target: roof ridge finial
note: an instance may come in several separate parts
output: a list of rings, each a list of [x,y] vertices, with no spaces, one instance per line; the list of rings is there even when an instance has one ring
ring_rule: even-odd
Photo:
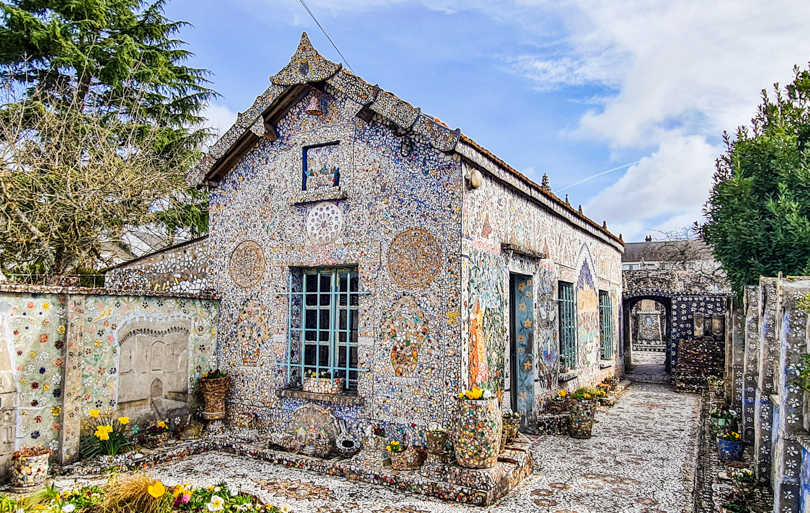
[[[566,194],[565,197],[565,201],[566,205],[571,206],[569,200],[568,194]]]
[[[336,64],[321,56],[313,46],[306,32],[302,32],[301,38],[296,51],[287,65],[279,73],[269,78],[273,84],[284,86],[291,86],[324,81],[342,69],[342,64]]]
[[[542,178],[541,185],[541,189],[550,193],[552,191],[547,173],[544,173]]]

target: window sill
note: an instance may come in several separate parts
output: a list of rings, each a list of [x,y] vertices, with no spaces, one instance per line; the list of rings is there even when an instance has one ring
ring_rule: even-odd
[[[363,397],[350,395],[338,394],[332,394],[309,392],[303,390],[299,388],[285,389],[275,391],[278,397],[303,400],[324,402],[341,405],[353,405],[360,406],[364,405],[365,401]]]
[[[348,193],[339,186],[337,187],[330,187],[319,189],[312,191],[298,191],[293,193],[289,199],[290,206],[306,203],[340,199],[345,199]]]
[[[600,369],[604,369],[612,367],[616,364],[614,360],[600,360]]]
[[[564,373],[560,373],[558,377],[558,382],[566,382],[574,379],[580,375],[581,371],[576,369]]]

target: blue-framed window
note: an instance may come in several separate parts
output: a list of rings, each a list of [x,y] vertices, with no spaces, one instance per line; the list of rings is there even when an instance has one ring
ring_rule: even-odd
[[[302,268],[293,270],[289,283],[287,363],[279,363],[286,367],[288,386],[301,386],[307,372],[329,372],[332,378],[344,378],[344,390],[356,391],[358,372],[368,371],[358,367],[359,296],[368,293],[359,291],[359,274],[357,268]]]
[[[602,344],[601,355],[601,359],[610,360],[614,357],[614,342],[612,318],[613,318],[612,309],[612,304],[610,296],[607,291],[599,291],[599,307],[601,331],[601,340]]]
[[[559,354],[564,360],[562,367],[574,368],[578,366],[577,357],[577,310],[575,290],[573,284],[560,281],[558,285],[559,331]]]

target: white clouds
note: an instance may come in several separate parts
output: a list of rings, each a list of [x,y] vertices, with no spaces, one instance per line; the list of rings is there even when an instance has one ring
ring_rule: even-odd
[[[700,219],[702,206],[706,201],[711,184],[715,158],[722,151],[721,147],[708,144],[704,136],[693,135],[676,137],[662,142],[658,150],[628,169],[624,176],[589,201],[585,207],[586,214],[596,220],[607,219],[611,230],[616,233],[623,232],[626,241],[635,240],[647,230],[658,230],[669,231],[682,226],[687,226]]]
[[[207,120],[205,126],[213,128],[216,132],[217,137],[223,135],[235,122],[237,117],[236,113],[230,110],[227,106],[214,104],[209,104],[203,115]]]
[[[714,159],[724,150],[706,143],[707,138],[718,138],[724,130],[731,131],[750,120],[760,100],[760,91],[776,82],[787,83],[792,77],[792,67],[810,60],[810,39],[805,34],[810,22],[810,2],[790,0],[716,0],[708,3],[703,0],[654,1],[642,0],[566,0],[555,2],[527,0],[540,11],[553,9],[570,30],[561,56],[522,57],[513,63],[513,70],[537,81],[540,90],[570,85],[605,84],[619,92],[584,115],[569,135],[577,138],[604,140],[616,155],[628,150],[658,149],[589,202],[589,215],[608,220],[612,230],[622,229],[631,237],[642,234],[644,229],[670,229],[679,221],[688,225],[700,218],[701,205],[707,199]]]

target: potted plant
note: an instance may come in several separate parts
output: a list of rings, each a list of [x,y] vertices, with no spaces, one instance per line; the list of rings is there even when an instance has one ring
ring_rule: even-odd
[[[429,454],[437,456],[442,461],[446,462],[449,458],[449,453],[447,449],[448,433],[441,425],[436,424],[429,427],[429,429],[426,434],[428,450]]]
[[[451,437],[457,462],[463,467],[470,468],[491,468],[497,463],[502,432],[502,416],[498,406],[497,398],[488,390],[473,387],[469,390],[459,394],[457,404],[457,418],[456,425]]]
[[[521,418],[519,414],[514,412],[511,412],[502,414],[502,432],[500,450],[502,453],[508,444],[512,444],[515,442],[518,432],[520,426]]]
[[[721,513],[749,513],[750,509],[748,505],[748,502],[745,498],[737,496],[734,494],[730,494],[723,503],[721,507]]]
[[[51,450],[40,445],[31,447],[23,446],[21,449],[13,453],[13,463],[11,479],[12,486],[23,489],[33,489],[43,485],[48,473],[49,463],[49,458],[52,454]]]
[[[722,398],[724,395],[724,380],[714,376],[710,376],[706,378],[709,391],[717,398]]]
[[[560,365],[559,368],[561,373],[566,373],[570,371],[569,363],[567,357],[563,355],[560,355],[559,358]]]
[[[308,371],[306,374],[303,386],[303,390],[307,392],[334,394],[340,394],[343,388],[343,378],[333,377],[329,371],[323,371],[319,373],[314,371]]]
[[[149,448],[154,448],[159,447],[166,443],[169,440],[171,431],[168,425],[164,421],[160,420],[156,424],[152,424],[143,430],[140,439],[141,444]]]
[[[228,392],[230,383],[230,378],[223,372],[218,369],[210,372],[204,373],[198,380],[199,389],[203,395],[205,406],[202,415],[204,419],[209,420],[223,419],[225,416],[225,398]]]
[[[572,438],[587,439],[592,436],[593,417],[594,418],[592,401],[595,397],[598,391],[591,388],[584,387],[576,390],[572,396],[575,401],[572,405],[571,409],[570,428],[569,434]]]
[[[756,480],[753,472],[749,469],[741,469],[732,473],[732,477],[735,489],[739,495],[746,498],[751,496],[756,485]]]
[[[734,412],[724,407],[714,407],[709,414],[709,420],[712,432],[715,434],[721,433],[734,428],[735,418]]]
[[[414,470],[419,468],[422,464],[427,454],[424,450],[417,449],[411,442],[406,449],[399,441],[392,441],[386,448],[390,455],[392,469],[397,470]]]
[[[92,419],[88,426],[92,434],[86,434],[80,438],[80,455],[84,458],[93,458],[100,455],[113,456],[126,452],[132,445],[131,438],[132,434],[129,417],[119,417],[115,419],[100,415],[99,410],[89,410],[88,414]]]
[[[564,390],[559,390],[558,393],[553,395],[544,405],[544,413],[555,415],[563,414],[569,412],[571,404],[566,391]]]
[[[387,445],[386,431],[382,426],[374,425],[366,427],[366,433],[363,439],[363,448],[361,454],[361,458],[382,467],[389,457],[389,453],[386,449]]]
[[[741,439],[740,434],[734,431],[728,431],[717,437],[717,446],[721,460],[732,461],[737,461],[741,459],[744,449],[744,445]]]

